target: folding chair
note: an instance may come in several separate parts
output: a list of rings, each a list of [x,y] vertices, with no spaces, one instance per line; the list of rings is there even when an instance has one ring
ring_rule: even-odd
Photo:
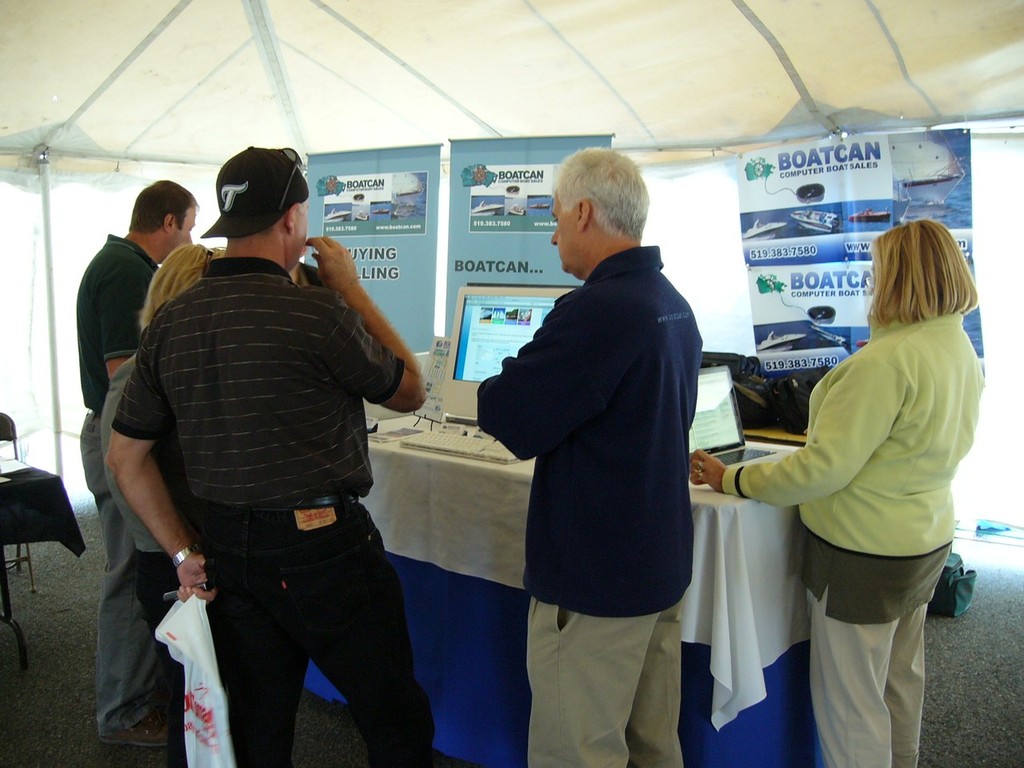
[[[4,553],[4,566],[9,569],[13,568],[20,572],[23,564],[27,564],[30,578],[30,590],[35,594],[36,590],[29,543],[16,545],[16,553],[13,558],[7,559]],[[12,418],[7,414],[0,412],[0,443],[9,442],[13,445],[14,458],[20,461],[20,456],[18,444],[16,427]],[[22,546],[24,546],[24,554],[22,554]]]

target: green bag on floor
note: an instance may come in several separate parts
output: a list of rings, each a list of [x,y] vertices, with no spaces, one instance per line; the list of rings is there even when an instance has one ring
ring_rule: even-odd
[[[958,554],[951,552],[941,573],[932,599],[929,603],[928,612],[945,616],[956,617],[964,613],[970,606],[972,599],[977,574],[975,570],[965,570],[962,559]]]

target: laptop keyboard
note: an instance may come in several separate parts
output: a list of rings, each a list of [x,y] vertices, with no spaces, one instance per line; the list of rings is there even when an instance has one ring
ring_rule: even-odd
[[[770,455],[773,451],[747,447],[715,454],[715,458],[719,459],[723,464],[730,465]]]

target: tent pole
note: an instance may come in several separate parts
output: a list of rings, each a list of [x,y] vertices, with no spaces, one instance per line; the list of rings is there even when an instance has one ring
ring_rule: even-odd
[[[43,220],[44,259],[46,279],[47,315],[50,362],[51,396],[56,470],[56,474],[63,477],[62,428],[59,397],[55,304],[50,194],[50,170],[48,157],[49,147],[42,146],[36,148],[35,153],[39,172]]]

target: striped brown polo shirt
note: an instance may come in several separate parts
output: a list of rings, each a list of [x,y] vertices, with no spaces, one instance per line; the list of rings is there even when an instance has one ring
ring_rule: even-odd
[[[192,490],[201,498],[231,506],[299,506],[305,500],[333,493],[366,494],[372,484],[362,399],[380,403],[396,394],[405,365],[365,331],[361,317],[328,288],[296,287],[282,268],[267,259],[231,257],[212,261],[207,275],[193,288],[165,305],[147,328],[113,426],[128,437],[158,440],[177,426]]]

